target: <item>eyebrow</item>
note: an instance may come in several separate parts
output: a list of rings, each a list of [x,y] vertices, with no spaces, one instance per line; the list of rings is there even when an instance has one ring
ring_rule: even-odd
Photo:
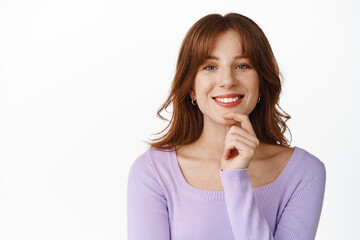
[[[206,59],[210,59],[219,60],[219,58],[218,57],[209,55],[210,56],[206,56]],[[235,59],[246,59],[247,57],[242,55],[238,55],[233,58]]]

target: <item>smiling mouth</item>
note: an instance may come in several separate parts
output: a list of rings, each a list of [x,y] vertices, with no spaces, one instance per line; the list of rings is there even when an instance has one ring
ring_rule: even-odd
[[[224,103],[230,103],[238,101],[238,100],[243,98],[244,96],[242,95],[240,96],[228,98],[218,98],[214,97],[213,99],[215,99],[217,101]]]

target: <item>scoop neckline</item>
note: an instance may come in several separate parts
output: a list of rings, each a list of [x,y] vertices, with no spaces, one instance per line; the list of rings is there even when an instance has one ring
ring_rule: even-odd
[[[178,185],[179,185],[181,189],[189,195],[198,198],[202,199],[217,200],[224,200],[225,191],[218,191],[208,190],[197,188],[189,184],[185,179],[181,171],[178,161],[175,149],[173,147],[172,151],[168,151],[168,157],[170,160],[171,166]],[[272,182],[265,185],[254,188],[253,189],[255,195],[268,192],[271,192],[277,189],[280,189],[282,181],[281,181],[287,174],[291,170],[293,165],[295,164],[295,160],[297,155],[301,148],[294,146],[294,150],[287,163],[277,178]]]

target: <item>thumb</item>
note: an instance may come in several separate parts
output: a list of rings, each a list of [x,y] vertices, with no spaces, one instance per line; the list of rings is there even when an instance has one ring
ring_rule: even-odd
[[[230,150],[229,149],[225,149],[225,150],[222,157],[224,158],[222,159],[228,160],[230,155]]]

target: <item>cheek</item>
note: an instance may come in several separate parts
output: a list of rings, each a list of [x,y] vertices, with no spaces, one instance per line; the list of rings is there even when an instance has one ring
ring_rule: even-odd
[[[195,91],[197,98],[207,98],[213,88],[213,83],[212,85],[211,81],[206,81],[209,79],[199,79],[195,84]]]
[[[257,74],[256,73],[254,74],[250,77],[249,78],[250,81],[247,81],[247,88],[251,90],[253,92],[255,92],[259,90],[259,78]]]

